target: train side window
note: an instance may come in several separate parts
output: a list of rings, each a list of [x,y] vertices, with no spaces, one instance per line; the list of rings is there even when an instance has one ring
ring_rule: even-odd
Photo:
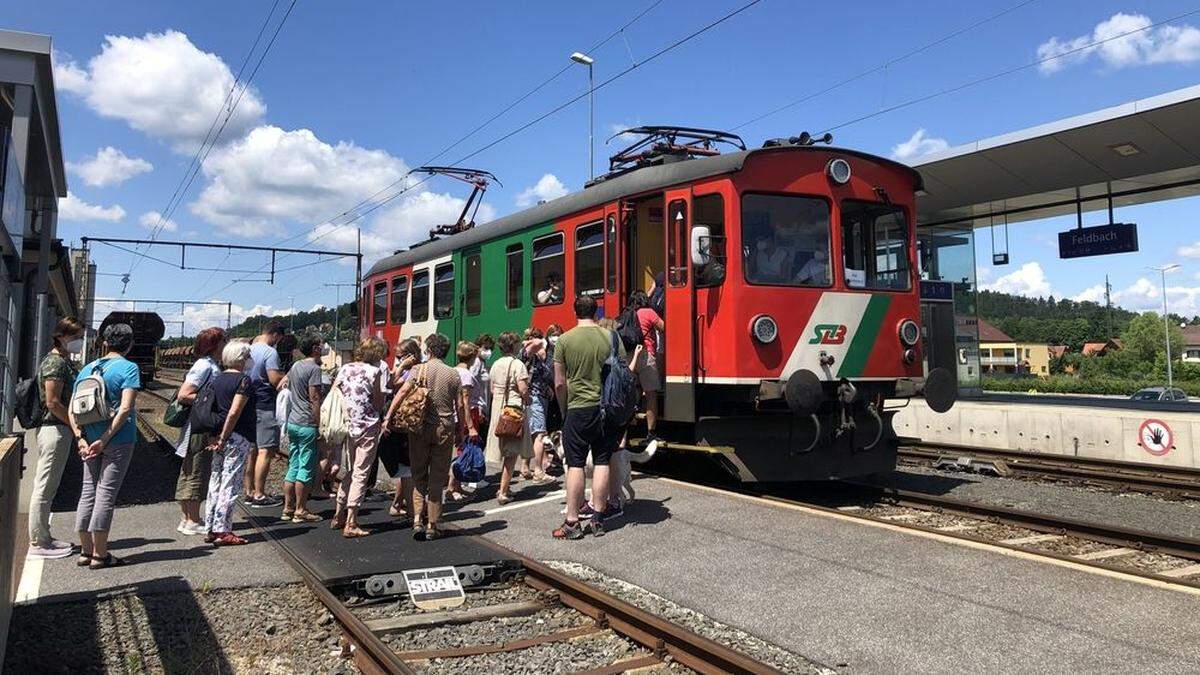
[[[372,310],[372,314],[375,325],[382,325],[386,323],[387,303],[387,294],[388,290],[386,281],[376,282],[374,288]]]
[[[844,273],[846,285],[853,288],[885,290],[908,290],[911,286],[908,249],[908,224],[902,207],[890,204],[847,200],[842,203],[841,218]]]
[[[434,318],[443,319],[453,317],[454,303],[454,272],[452,263],[436,266],[434,274]]]
[[[518,308],[521,304],[521,296],[523,281],[524,264],[523,255],[523,245],[514,243],[506,248],[506,308],[511,309]]]
[[[575,290],[578,295],[603,295],[605,286],[604,267],[605,262],[604,249],[604,222],[596,222],[578,227],[575,232]]]
[[[481,311],[482,280],[481,267],[481,257],[479,253],[472,253],[464,258],[465,270],[465,293],[464,310],[467,315],[478,315]]]
[[[685,200],[674,200],[669,204],[668,211],[668,285],[675,287],[687,285],[689,246],[689,232],[687,214],[687,206]]]
[[[701,287],[710,287],[722,284],[726,274],[726,242],[724,201],[721,194],[710,194],[693,197],[693,214],[694,228],[704,227],[708,228],[708,236],[698,241],[700,255],[708,261],[702,265],[693,264],[696,286]]]
[[[609,292],[616,292],[617,272],[618,263],[617,260],[617,230],[615,216],[608,215],[606,225],[606,287]]]
[[[531,297],[534,305],[561,304],[565,295],[563,286],[564,266],[564,235],[560,232],[535,239],[532,244],[531,281]]]
[[[391,323],[396,325],[405,323],[407,320],[407,302],[408,280],[406,276],[397,276],[392,279],[391,286],[391,298],[390,303]]]
[[[417,322],[422,322],[428,320],[429,316],[429,302],[430,298],[429,285],[429,271],[426,269],[419,272],[414,272],[413,277],[411,299],[412,303],[411,314],[412,321]]]
[[[744,277],[749,284],[791,286],[828,287],[832,282],[830,259],[830,203],[824,198],[797,195],[749,194],[741,196],[741,230]]]

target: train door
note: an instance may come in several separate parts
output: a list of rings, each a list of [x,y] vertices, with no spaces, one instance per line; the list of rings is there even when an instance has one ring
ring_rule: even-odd
[[[621,206],[620,202],[605,205],[604,216],[605,262],[604,266],[605,274],[604,315],[616,318],[624,306],[626,294],[620,286],[620,281],[625,277],[620,272],[623,265],[622,247],[617,243],[623,240],[619,237],[619,211]]]
[[[634,290],[649,291],[657,274],[665,270],[664,246],[665,242],[664,210],[662,195],[657,195],[622,204],[626,259],[623,288],[621,294],[624,301]]]
[[[462,289],[460,307],[456,324],[459,339],[473,339],[484,331],[482,323],[483,285],[482,257],[479,247],[464,252],[462,258]]]
[[[670,421],[695,422],[695,388],[696,362],[695,358],[696,318],[695,296],[690,275],[690,233],[692,206],[691,188],[667,190],[664,195],[665,211],[666,306],[665,313],[665,376],[663,419]]]

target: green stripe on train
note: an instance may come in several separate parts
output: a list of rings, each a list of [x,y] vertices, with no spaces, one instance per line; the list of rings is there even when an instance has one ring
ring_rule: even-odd
[[[838,377],[851,378],[861,376],[864,370],[884,318],[887,314],[891,303],[891,295],[872,295],[865,309],[859,325],[843,359],[842,364],[838,371]]]

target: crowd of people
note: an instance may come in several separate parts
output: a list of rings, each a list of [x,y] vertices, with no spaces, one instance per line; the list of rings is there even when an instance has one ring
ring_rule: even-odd
[[[608,468],[615,452],[626,452],[626,423],[615,424],[600,406],[606,373],[614,358],[628,367],[640,384],[651,452],[657,440],[657,393],[661,390],[662,312],[647,293],[635,292],[622,322],[597,318],[597,301],[586,295],[574,299],[576,326],[566,331],[559,325],[482,336],[453,345],[442,333],[400,340],[394,351],[378,336],[359,341],[349,361],[334,368],[324,360],[331,348],[320,334],[287,335],[281,323],[269,321],[252,341],[232,339],[219,327],[203,329],[194,340],[194,361],[163,420],[181,429],[175,452],[181,459],[175,494],[182,514],[176,531],[219,547],[248,543],[233,530],[232,509],[239,499],[255,510],[282,506],[280,519],[302,525],[324,520],[309,507],[313,497],[334,500],[330,526],[349,539],[372,534],[358,518],[364,503],[377,495],[377,471],[382,463],[395,494],[387,511],[392,518],[409,522],[417,541],[442,538],[443,501],[468,501],[485,484],[485,460],[499,466],[497,502],[511,503],[518,481],[541,486],[565,477],[566,517],[552,536],[567,539],[604,534],[604,521],[623,509]],[[36,385],[44,413],[36,430],[38,457],[29,512],[30,558],[63,558],[78,554],[77,565],[99,569],[125,563],[107,551],[115,504],[136,446],[136,400],[141,384],[138,366],[125,358],[134,343],[128,324],[110,324],[101,335],[101,356],[79,368],[72,357],[82,352],[84,328],[76,319],[64,318],[52,332],[53,346],[39,366]],[[52,537],[49,512],[72,446],[83,461],[83,481],[75,522],[79,545]],[[287,461],[280,497],[267,492],[272,461]],[[585,472],[590,457],[593,474],[591,500],[585,500]]]

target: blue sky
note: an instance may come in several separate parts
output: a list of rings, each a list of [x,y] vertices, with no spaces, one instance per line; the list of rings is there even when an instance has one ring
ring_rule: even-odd
[[[394,182],[567,64],[570,52],[589,49],[646,8],[648,13],[593,52],[598,83],[743,4],[744,0],[644,0],[603,3],[389,3],[300,1],[162,237],[302,246],[353,248],[353,227],[314,226]],[[1019,65],[1125,27],[1160,21],[1195,8],[1182,2],[1057,2],[1053,0],[920,3],[866,2],[818,6],[789,0],[762,0],[758,5],[596,92],[596,170],[616,147],[602,142],[622,125],[666,123],[736,129],[752,147],[769,137],[827,128],[911,98]],[[0,10],[0,26],[53,35],[62,133],[71,197],[60,211],[62,236],[145,236],[154,228],[218,110],[272,2],[76,2],[9,0]],[[970,141],[1196,84],[1200,66],[1200,14],[1097,50],[838,129],[835,144],[902,157]],[[1200,236],[1190,225],[1200,200],[1183,200],[1122,210],[1117,219],[1139,222],[1142,252],[1113,259],[1062,262],[1052,246],[1055,233],[1074,223],[1053,220],[1012,226],[1010,266],[992,268],[986,231],[978,245],[982,280],[1005,291],[1089,297],[1108,272],[1119,303],[1136,309],[1155,307],[1162,300],[1145,266],[1177,261],[1184,265],[1170,280],[1173,310],[1200,314],[1200,250],[1187,250]],[[587,176],[587,106],[583,100],[466,162],[493,171],[504,184],[489,190],[480,221],[580,187]],[[239,312],[333,304],[336,290],[323,284],[353,282],[353,267],[331,263],[284,271],[272,287],[245,273],[186,271],[145,259],[133,270],[128,297],[215,298],[236,302]],[[452,221],[467,190],[453,181],[438,179],[418,186],[358,221],[371,255],[407,245],[434,223]],[[586,69],[575,65],[504,116],[436,160],[450,163],[586,90]],[[1001,12],[999,17],[844,87],[749,124],[756,117]],[[191,264],[250,271],[265,264],[262,255],[190,252]],[[94,255],[103,273],[125,273],[133,260],[130,254],[98,246]],[[195,307],[186,312],[191,328],[210,319],[207,309]],[[119,294],[118,277],[104,276],[97,294]],[[295,256],[280,261],[280,268],[308,262]]]

